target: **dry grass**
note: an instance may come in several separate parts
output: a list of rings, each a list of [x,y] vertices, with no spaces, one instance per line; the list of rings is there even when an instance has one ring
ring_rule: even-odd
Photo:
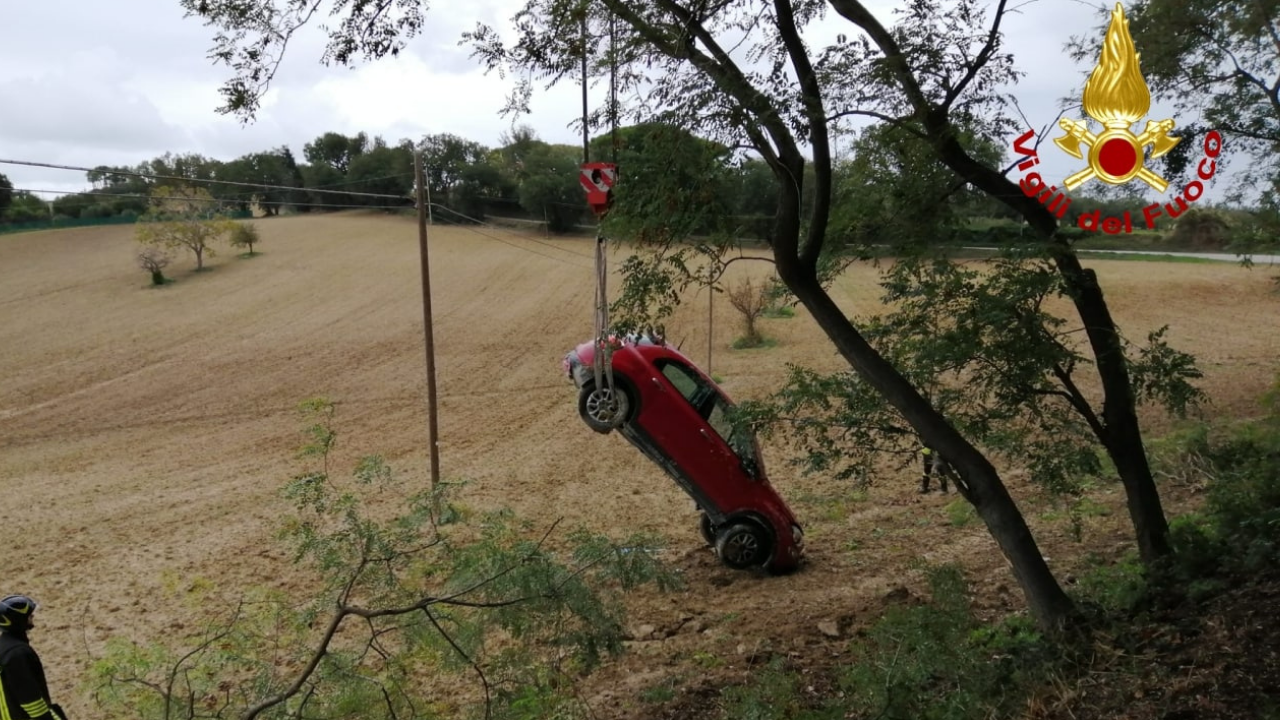
[[[198,619],[163,594],[171,578],[209,577],[230,591],[251,583],[303,588],[270,536],[285,505],[275,491],[296,470],[297,402],[321,394],[339,401],[340,462],[366,452],[383,452],[411,483],[426,483],[424,372],[416,226],[411,219],[359,215],[259,220],[265,253],[247,262],[225,251],[197,275],[188,256],[167,268],[177,283],[155,289],[135,264],[131,227],[91,228],[0,237],[0,518],[13,549],[4,560],[0,591],[30,593],[45,604],[36,636],[58,698],[74,716],[92,716],[89,700],[74,689],[90,658],[113,633],[145,641],[179,633]],[[593,680],[603,707],[620,708],[655,677],[639,668],[686,664],[695,649],[725,655],[725,677],[745,669],[739,650],[765,643],[795,647],[829,642],[816,630],[817,621],[837,617],[856,624],[877,612],[884,593],[903,584],[908,559],[964,560],[984,588],[984,605],[993,611],[1019,605],[1013,580],[980,526],[954,528],[947,522],[946,498],[916,496],[909,471],[879,478],[866,500],[850,499],[836,512],[815,497],[849,494],[828,479],[799,477],[784,463],[780,448],[765,448],[774,481],[809,526],[810,568],[789,578],[759,578],[722,569],[700,544],[691,500],[619,437],[599,437],[577,420],[572,387],[560,371],[561,356],[591,333],[591,239],[548,241],[501,232],[436,228],[431,238],[443,473],[472,481],[466,500],[474,506],[507,505],[544,523],[661,531],[672,540],[672,560],[687,571],[689,591],[669,597],[642,594],[631,601],[634,620],[661,628],[691,614],[708,630],[640,644]],[[1094,261],[1118,321],[1135,340],[1164,322],[1172,325],[1171,342],[1199,354],[1217,413],[1246,413],[1275,372],[1280,313],[1267,276],[1228,265]],[[782,379],[784,359],[835,369],[841,362],[807,315],[761,322],[777,348],[737,352],[728,349],[739,327],[729,303],[716,304],[714,369],[733,398],[761,396]],[[705,362],[706,304],[703,294],[668,326],[695,362]],[[835,287],[839,302],[850,311],[869,312],[878,302],[873,270],[859,265]],[[1126,543],[1119,493],[1099,497],[1118,512],[1091,519],[1091,547],[1107,550]],[[1077,555],[1066,530],[1029,512],[1048,557]],[[768,271],[765,264],[743,263],[733,273]],[[1010,472],[1016,493],[1027,499],[1032,491]],[[1153,417],[1152,433],[1168,425]]]

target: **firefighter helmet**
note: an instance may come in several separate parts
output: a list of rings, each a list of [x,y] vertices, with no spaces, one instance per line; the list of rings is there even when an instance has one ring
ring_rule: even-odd
[[[0,599],[0,630],[18,632],[25,632],[30,626],[30,619],[38,605],[33,599],[24,595],[11,595]]]

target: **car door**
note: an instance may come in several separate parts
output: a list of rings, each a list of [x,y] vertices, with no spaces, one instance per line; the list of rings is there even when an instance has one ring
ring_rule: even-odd
[[[682,470],[698,486],[698,490],[719,508],[724,508],[724,485],[734,471],[737,461],[730,448],[716,431],[707,424],[707,418],[724,399],[690,367],[676,359],[664,358],[654,362],[661,375],[663,391],[656,394],[660,404],[652,408],[651,421],[646,429]]]

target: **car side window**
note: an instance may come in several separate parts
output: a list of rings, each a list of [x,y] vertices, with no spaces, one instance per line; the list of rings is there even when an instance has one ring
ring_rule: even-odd
[[[703,383],[691,370],[673,361],[666,361],[661,364],[660,371],[675,387],[680,394],[697,409],[704,393]]]
[[[730,421],[729,413],[731,406],[723,397],[717,394],[709,417],[708,422],[717,433],[735,453],[744,460],[754,460],[754,446],[749,435],[736,429]]]

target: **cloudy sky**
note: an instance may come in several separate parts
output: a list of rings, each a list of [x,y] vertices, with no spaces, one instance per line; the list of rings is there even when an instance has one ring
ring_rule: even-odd
[[[390,142],[448,131],[492,146],[511,123],[497,115],[511,82],[483,72],[457,40],[478,21],[505,27],[521,0],[435,0],[429,13],[429,26],[400,57],[348,69],[320,65],[324,39],[319,28],[308,28],[293,45],[255,122],[246,126],[215,111],[221,100],[218,89],[229,73],[206,58],[215,31],[196,18],[185,18],[177,0],[41,0],[7,4],[0,31],[0,158],[80,166],[132,165],[168,152],[192,152],[227,160],[251,152],[288,144],[300,159],[304,143],[327,131],[379,135]],[[1069,35],[1087,32],[1097,24],[1096,3],[1082,0],[1036,0],[1011,3],[1019,9],[1006,20],[1006,40],[1025,76],[1016,91],[1025,112],[1038,128],[1054,120],[1058,98],[1070,92],[1090,68],[1074,65],[1062,52]],[[528,122],[547,141],[577,143],[579,137],[568,127],[581,108],[577,87],[563,87],[537,96]],[[76,190],[86,186],[82,173],[6,165],[0,167],[18,188]],[[838,32],[852,33],[850,24],[833,14],[806,33],[814,41],[831,40]],[[1081,164],[1049,146],[1044,161],[1052,176],[1063,177]],[[892,0],[879,0],[872,7],[892,8]]]

